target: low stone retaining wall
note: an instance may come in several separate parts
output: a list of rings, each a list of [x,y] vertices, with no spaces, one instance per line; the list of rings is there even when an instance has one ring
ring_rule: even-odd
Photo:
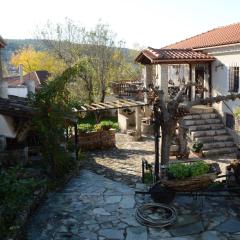
[[[79,133],[78,139],[78,143],[81,150],[85,151],[85,150],[104,149],[112,147],[114,147],[116,142],[115,137],[115,130],[107,130],[105,131],[101,131],[86,133]]]

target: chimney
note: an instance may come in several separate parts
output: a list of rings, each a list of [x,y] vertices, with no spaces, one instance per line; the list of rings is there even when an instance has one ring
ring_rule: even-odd
[[[26,81],[26,84],[28,89],[28,93],[32,93],[35,94],[35,81],[30,79]]]
[[[19,72],[20,80],[20,84],[23,84],[23,66],[21,63],[19,66]]]
[[[0,53],[0,98],[3,98],[8,99],[8,85],[7,81],[3,80],[3,73],[2,69],[1,54],[1,50]]]

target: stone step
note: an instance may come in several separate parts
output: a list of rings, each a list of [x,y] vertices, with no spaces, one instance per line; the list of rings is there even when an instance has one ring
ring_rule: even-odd
[[[232,153],[236,153],[237,149],[236,147],[223,147],[225,148],[220,148],[208,150],[204,150],[203,153],[204,156],[206,157],[214,155],[223,154]]]
[[[184,122],[185,126],[194,126],[199,125],[214,124],[221,123],[221,119],[217,118],[213,118],[215,119],[207,119],[191,120],[185,120]]]
[[[218,118],[218,114],[214,113],[204,113],[202,114],[191,114],[183,117],[183,120],[192,120],[207,119]]]
[[[235,145],[233,141],[222,141],[220,142],[216,142],[204,143],[203,148],[203,150],[208,150],[221,148],[230,147],[234,147]]]
[[[188,128],[190,132],[194,131],[209,130],[213,130],[222,129],[224,128],[224,124],[220,123],[216,123],[218,124],[209,124],[203,125],[189,126]]]
[[[224,128],[222,129],[212,130],[204,131],[206,130],[200,131],[192,131],[191,134],[192,139],[196,138],[197,137],[212,136],[227,134],[228,133],[226,129]]]
[[[199,105],[200,106],[195,106],[190,109],[190,113],[214,113],[215,111],[216,110],[212,107],[203,106]]]
[[[229,134],[223,134],[225,135],[209,136],[199,137],[195,137],[195,139],[193,140],[198,141],[204,143],[202,144],[207,143],[215,142],[228,141],[233,141],[232,135],[231,137]]]

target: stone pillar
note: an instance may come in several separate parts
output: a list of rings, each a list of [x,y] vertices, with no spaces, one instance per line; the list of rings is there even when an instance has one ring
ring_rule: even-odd
[[[148,85],[152,83],[153,74],[152,73],[152,65],[145,65],[145,70],[143,74],[144,76],[144,87],[147,88],[148,88]],[[147,103],[147,93],[144,93],[144,102]]]
[[[20,82],[22,85],[23,81],[23,65],[21,64],[19,66],[19,70]]]
[[[140,116],[141,107],[136,107],[135,110],[135,117],[136,129],[135,140],[139,140],[141,137],[141,114]]]
[[[160,66],[160,70],[159,72],[161,73],[160,78],[159,89],[164,91],[164,95],[165,100],[168,100],[168,64],[161,64]]]
[[[26,81],[26,84],[28,89],[28,93],[32,93],[35,94],[35,81],[34,80],[30,80],[30,79]]]
[[[193,64],[192,63],[191,71],[192,71],[191,75],[192,79],[192,83],[195,83],[195,79],[196,81],[195,76],[195,66],[197,65]],[[192,86],[191,89],[191,100],[195,100],[196,87],[194,86]]]

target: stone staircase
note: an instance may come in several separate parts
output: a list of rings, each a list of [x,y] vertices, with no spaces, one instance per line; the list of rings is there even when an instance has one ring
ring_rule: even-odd
[[[232,153],[236,153],[237,149],[232,137],[227,130],[222,122],[222,120],[214,108],[203,106],[196,106],[191,109],[191,114],[184,117],[183,120],[184,125],[188,128],[189,132],[189,141],[191,142],[198,141],[203,143],[203,153],[205,157],[214,155]]]

